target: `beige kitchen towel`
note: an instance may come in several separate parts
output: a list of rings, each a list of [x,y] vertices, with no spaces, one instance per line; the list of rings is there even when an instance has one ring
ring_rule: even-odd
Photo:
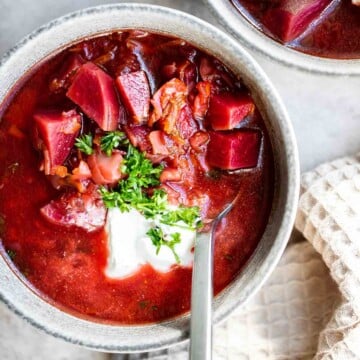
[[[356,156],[343,158],[320,166],[313,171],[302,175],[302,185],[296,227],[314,247],[321,256],[330,271],[331,276],[337,285],[341,294],[341,303],[335,310],[330,321],[320,335],[315,359],[332,359],[337,360],[360,359],[360,153]]]

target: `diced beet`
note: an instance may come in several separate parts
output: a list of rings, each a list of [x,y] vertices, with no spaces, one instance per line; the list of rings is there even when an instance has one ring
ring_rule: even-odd
[[[91,172],[93,181],[97,184],[101,185],[108,184],[114,184],[118,182],[122,178],[122,174],[120,168],[123,158],[122,154],[118,151],[114,151],[110,157],[101,152],[96,153],[89,156],[87,161]]]
[[[149,115],[150,99],[150,89],[148,80],[145,71],[137,71],[128,74],[120,75],[116,80],[116,84],[120,94],[122,102],[126,108],[133,118],[136,124],[142,124],[147,123]]]
[[[165,133],[160,130],[156,130],[149,133],[149,139],[151,143],[153,151],[153,154],[164,155],[169,155],[169,151],[166,144]]]
[[[251,168],[257,166],[261,140],[261,134],[257,131],[241,131],[238,130],[230,132],[210,132],[210,140],[208,146],[206,159],[210,166],[211,166],[226,170],[232,170],[244,168]]]
[[[81,127],[81,117],[74,109],[67,112],[55,111],[41,111],[34,114],[35,128],[35,132],[42,142],[43,146],[45,165],[45,175],[54,174],[57,166],[62,166],[69,155]],[[38,138],[35,143],[39,144]]]
[[[139,125],[141,126],[125,126],[124,129],[126,134],[130,141],[133,146],[138,148],[142,151],[151,151],[152,147],[152,146],[149,140],[148,136],[150,132],[151,131],[149,127],[144,125]]]
[[[103,131],[112,131],[116,130],[124,109],[119,103],[117,96],[113,79],[100,68],[91,62],[88,62],[79,68],[71,85],[67,92],[67,96],[83,110],[85,114],[96,122]]]
[[[68,88],[76,72],[85,62],[81,55],[77,54],[70,54],[65,60],[65,61],[56,77],[51,81],[50,85],[50,89],[56,92]]]
[[[211,96],[210,101],[207,117],[210,122],[213,129],[216,130],[230,130],[234,128],[248,115],[256,108],[250,96],[244,94],[238,95],[240,94],[235,95],[230,93],[223,93],[221,94]]]
[[[90,232],[100,229],[104,226],[106,214],[106,210],[98,192],[96,186],[89,186],[88,190],[84,193],[79,193],[76,191],[69,191],[60,196],[57,200],[53,200],[48,204],[41,208],[40,212],[48,221],[56,225],[67,227],[78,227]]]
[[[333,0],[282,0],[278,6],[267,11],[262,20],[263,24],[275,35],[279,37],[282,41],[287,42],[292,41],[303,33],[316,18],[318,18],[325,9]]]

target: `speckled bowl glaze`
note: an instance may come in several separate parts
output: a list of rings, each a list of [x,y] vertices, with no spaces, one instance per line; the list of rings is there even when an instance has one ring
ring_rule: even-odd
[[[203,0],[209,5],[210,9],[224,27],[233,35],[238,39],[241,44],[266,56],[267,57],[291,67],[310,72],[331,75],[360,75],[360,60],[342,60],[322,58],[306,54],[287,47],[275,41],[251,24],[234,6],[230,0]]]
[[[240,77],[249,88],[265,120],[270,135],[274,153],[276,178],[275,194],[270,219],[263,236],[254,254],[239,276],[215,300],[215,323],[222,321],[237,307],[243,304],[261,285],[269,275],[279,259],[285,247],[293,225],[298,197],[299,181],[299,170],[297,149],[293,131],[285,110],[275,90],[262,70],[240,45],[231,38],[211,25],[188,14],[162,7],[134,4],[117,4],[86,9],[55,20],[34,32],[18,44],[0,62],[0,104],[6,104],[8,92],[17,87],[34,67],[46,59],[73,43],[87,37],[122,29],[141,29],[175,36],[184,39],[219,58]],[[82,319],[61,310],[38,296],[29,286],[22,282],[16,270],[8,261],[3,249],[0,258],[0,298],[19,315],[37,327],[55,336],[92,349],[114,352],[138,352],[164,348],[188,340],[189,330],[189,318],[188,314],[164,322],[140,326],[118,326]]]

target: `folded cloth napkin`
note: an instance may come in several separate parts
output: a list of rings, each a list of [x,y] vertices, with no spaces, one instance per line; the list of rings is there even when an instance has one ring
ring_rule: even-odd
[[[343,158],[327,164],[321,165],[312,172],[304,174],[302,178],[302,187],[296,226],[321,255],[340,291],[342,298],[342,302],[335,310],[330,321],[320,335],[317,352],[314,359],[360,359],[360,153],[356,156]]]

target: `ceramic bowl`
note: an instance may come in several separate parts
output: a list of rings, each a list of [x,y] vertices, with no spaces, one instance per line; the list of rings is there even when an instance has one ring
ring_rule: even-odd
[[[261,285],[269,275],[279,259],[285,247],[293,226],[299,190],[299,170],[297,148],[292,128],[286,112],[275,90],[262,70],[241,46],[231,38],[211,25],[190,15],[164,7],[134,4],[119,4],[91,8],[76,12],[55,20],[32,33],[5,55],[0,64],[0,104],[6,104],[8,93],[21,84],[35,66],[77,41],[89,37],[122,29],[141,29],[181,38],[210,53],[222,61],[240,77],[251,91],[257,105],[263,116],[270,135],[274,154],[276,179],[274,199],[269,221],[264,234],[255,252],[239,275],[214,301],[215,323],[222,321],[237,307],[243,304]],[[7,261],[3,248],[0,260],[0,298],[19,315],[37,327],[55,336],[92,349],[113,352],[139,352],[164,348],[187,340],[189,333],[189,313],[164,322],[139,326],[117,326],[79,318],[61,310],[38,296],[29,286],[22,282],[13,266]]]
[[[233,35],[238,39],[241,44],[248,48],[256,51],[267,57],[291,67],[311,72],[332,75],[360,75],[360,60],[342,60],[323,58],[310,55],[289,48],[279,43],[268,36],[251,24],[235,7],[230,0],[205,0],[212,12],[223,26]]]

